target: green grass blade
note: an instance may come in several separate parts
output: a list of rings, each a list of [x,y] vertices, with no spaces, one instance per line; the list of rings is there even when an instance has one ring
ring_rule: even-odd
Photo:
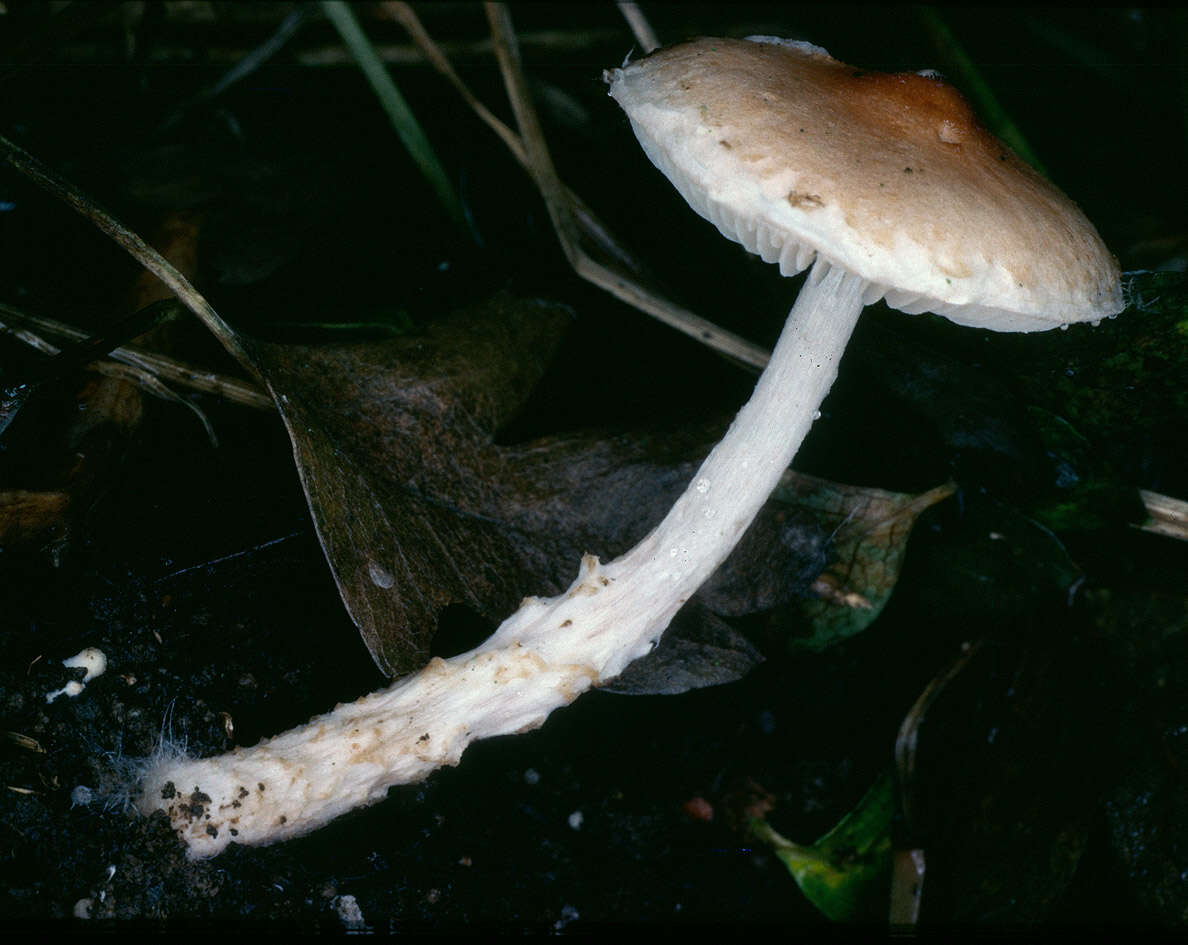
[[[470,233],[470,228],[461,202],[426,135],[374,47],[364,32],[347,3],[340,0],[323,0],[322,8],[367,79],[405,147],[450,217],[465,232]]]

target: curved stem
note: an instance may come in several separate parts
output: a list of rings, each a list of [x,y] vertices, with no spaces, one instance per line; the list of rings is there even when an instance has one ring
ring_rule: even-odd
[[[440,766],[457,764],[464,749],[476,739],[537,728],[551,712],[653,649],[674,614],[731,552],[796,454],[837,374],[837,365],[862,308],[864,281],[819,262],[809,275],[769,363],[752,396],[662,522],[631,551],[604,566],[591,556],[584,558],[578,580],[564,593],[552,599],[529,598],[478,648],[445,661],[436,657],[418,674],[256,746],[209,759],[158,763],[143,780],[142,810],[164,809],[196,857],[214,855],[230,842],[266,844],[306,832],[351,809],[382,799],[390,786],[420,780]]]
[[[654,643],[679,608],[724,561],[760,510],[795,457],[837,375],[838,365],[863,307],[864,280],[820,262],[810,272],[768,364],[753,393],[699,469],[691,483],[653,532],[627,553],[604,569],[611,579],[631,586],[630,612],[647,613],[659,632],[643,635]],[[622,659],[611,657],[606,676],[616,675],[640,652]]]

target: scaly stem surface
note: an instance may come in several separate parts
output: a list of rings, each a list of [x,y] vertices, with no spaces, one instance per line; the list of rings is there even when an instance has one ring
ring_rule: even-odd
[[[354,808],[381,800],[391,786],[421,780],[440,766],[457,764],[464,749],[475,739],[535,729],[553,711],[621,670],[654,647],[675,613],[730,553],[796,454],[837,374],[837,366],[863,306],[864,281],[820,262],[809,275],[771,359],[752,396],[662,522],[631,551],[604,566],[593,556],[584,557],[577,581],[564,593],[552,599],[529,598],[478,648],[447,660],[435,658],[421,671],[389,687],[253,747],[202,760],[162,761],[144,777],[141,808],[165,810],[195,858],[217,854],[231,841],[260,845],[303,834]]]

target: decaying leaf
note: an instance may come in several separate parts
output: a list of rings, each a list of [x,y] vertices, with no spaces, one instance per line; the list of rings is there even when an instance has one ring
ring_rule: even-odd
[[[281,408],[318,533],[345,604],[379,667],[393,676],[418,668],[427,659],[442,610],[459,603],[494,622],[505,617],[528,593],[557,593],[570,582],[574,565],[587,550],[609,558],[632,546],[665,512],[721,429],[721,424],[648,436],[586,434],[504,446],[494,443],[496,430],[518,410],[548,361],[570,315],[561,305],[501,295],[435,322],[419,333],[367,343],[312,346],[251,342],[251,350]],[[716,633],[689,620],[692,635],[710,638],[714,660],[732,639],[731,680],[753,665],[759,655],[742,640],[718,627]],[[699,685],[723,680],[721,672],[711,672]]]
[[[702,602],[695,599],[679,611],[656,649],[646,656],[630,664],[624,672],[601,688],[615,693],[631,695],[672,695],[707,686],[731,682],[742,677],[764,658],[757,647],[728,623],[708,610]]]
[[[430,652],[440,615],[451,604],[462,604],[493,622],[512,612],[525,594],[554,594],[568,585],[575,562],[587,551],[609,559],[632,546],[660,519],[725,424],[711,420],[702,428],[612,435],[592,433],[497,445],[494,434],[520,407],[543,370],[568,318],[568,311],[550,303],[499,296],[433,323],[419,333],[360,344],[310,346],[251,341],[250,348],[284,415],[315,524],[345,604],[379,667],[394,676],[421,666]],[[834,505],[819,497],[797,512],[771,502],[728,561],[706,585],[652,658],[612,685],[620,692],[674,692],[738,678],[761,658],[755,647],[721,619],[784,606],[804,596],[826,562],[827,528],[847,515],[846,500],[873,502],[866,490],[839,490]],[[872,504],[858,519],[897,549],[911,524]],[[803,496],[836,489],[829,483],[790,476],[791,490]],[[899,557],[879,551],[889,562],[878,573],[890,591]],[[874,566],[845,543],[838,548],[873,572]]]
[[[33,491],[14,489],[0,492],[0,544],[8,548],[32,544],[39,540],[50,541],[56,529],[62,526],[70,499],[67,493],[60,491]]]
[[[833,527],[829,562],[811,585],[816,598],[800,601],[795,607],[809,625],[808,635],[794,639],[791,645],[817,651],[862,631],[878,617],[894,589],[906,551],[908,537],[920,513],[954,493],[955,485],[949,482],[917,495],[833,483],[802,476],[787,476],[774,497],[796,507]]]
[[[547,361],[567,316],[561,306],[501,298],[442,320],[422,333],[375,343],[310,346],[253,342],[250,349],[276,400],[290,434],[297,466],[317,530],[344,602],[378,665],[391,676],[411,671],[426,661],[440,611],[458,601],[486,615],[494,608],[514,609],[526,535],[501,512],[501,493],[520,475],[493,444],[494,430],[518,408]]]

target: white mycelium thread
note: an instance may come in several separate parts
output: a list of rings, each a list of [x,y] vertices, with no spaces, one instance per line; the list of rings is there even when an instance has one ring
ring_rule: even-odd
[[[86,670],[85,674],[81,680],[72,680],[68,682],[61,688],[46,694],[46,702],[51,703],[64,694],[73,699],[83,692],[88,682],[104,673],[107,667],[106,655],[96,647],[88,647],[72,657],[62,660],[62,665],[68,669],[81,668]]]

